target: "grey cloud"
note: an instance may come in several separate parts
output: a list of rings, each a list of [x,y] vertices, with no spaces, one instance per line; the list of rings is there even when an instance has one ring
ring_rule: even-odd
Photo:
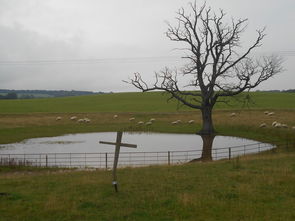
[[[173,48],[181,48],[182,45],[169,41],[164,34],[167,28],[165,19],[174,24],[175,11],[182,6],[187,7],[188,0],[149,0],[117,0],[107,1],[85,0],[53,0],[49,1],[29,0],[24,1],[14,0],[0,0],[0,61],[87,59],[106,59],[106,62],[83,64],[68,63],[62,64],[5,65],[0,65],[0,88],[33,89],[73,89],[115,91],[121,91],[136,90],[121,82],[136,72],[141,72],[146,79],[152,82],[154,72],[159,70],[166,66],[172,67],[181,66],[181,62],[167,60],[141,60],[137,57],[148,57],[181,55],[182,51],[174,51]],[[229,17],[240,18],[249,18],[249,25],[244,37],[246,45],[255,33],[255,29],[267,26],[267,34],[261,52],[272,52],[282,50],[295,50],[294,45],[295,32],[292,27],[295,22],[295,15],[293,11],[295,7],[295,1],[287,0],[263,0],[252,3],[242,0],[207,0],[207,4],[215,9],[222,8],[227,12]],[[294,56],[289,56],[285,62],[286,72],[262,85],[263,89],[294,88]],[[107,58],[131,58],[136,58],[126,61]],[[197,4],[203,4],[202,0],[197,0]]]
[[[16,24],[14,27],[10,27],[0,26],[0,34],[1,38],[0,45],[0,56],[1,60],[24,60],[41,59],[62,58],[71,56],[75,56],[76,50],[73,46],[68,44],[67,42],[57,41],[51,40],[32,31],[26,30],[19,25]]]

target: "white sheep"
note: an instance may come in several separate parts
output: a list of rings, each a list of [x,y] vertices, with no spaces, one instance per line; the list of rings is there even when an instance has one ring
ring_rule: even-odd
[[[178,121],[174,121],[170,123],[173,125],[175,125],[179,123]]]
[[[84,118],[84,122],[86,123],[90,123],[92,121],[88,118]]]
[[[71,118],[70,116],[70,120],[74,121],[75,120],[78,118],[76,116],[72,116]]]
[[[155,118],[151,118],[150,121],[150,122],[154,122],[155,120]]]
[[[263,128],[267,126],[266,123],[261,123],[263,124],[260,124],[259,128]]]
[[[145,124],[144,123],[143,121],[140,121],[136,124],[141,125]]]
[[[235,117],[236,116],[236,112],[235,114],[234,112],[230,114],[230,117]]]
[[[279,122],[275,121],[272,123],[273,128],[274,126],[275,128],[275,125]]]
[[[82,123],[85,122],[85,119],[78,119],[77,121],[78,123]]]
[[[274,127],[277,128],[281,128],[282,124],[277,122]]]
[[[269,111],[268,116],[272,116],[275,115],[275,112],[270,112]]]
[[[56,121],[59,121],[63,118],[59,116],[57,118],[56,116]]]
[[[189,124],[193,124],[194,122],[194,120],[189,120],[188,122]]]
[[[144,124],[147,126],[149,126],[153,124],[151,123],[153,122],[149,121]]]
[[[114,119],[118,118],[118,115],[114,115],[113,118]]]
[[[269,114],[269,111],[265,111],[264,114],[267,115]]]
[[[281,124],[281,127],[284,128],[288,128],[288,125],[286,124]]]
[[[295,126],[293,126],[292,129],[295,130]]]
[[[136,119],[133,117],[128,119],[130,120],[128,121],[134,121]]]

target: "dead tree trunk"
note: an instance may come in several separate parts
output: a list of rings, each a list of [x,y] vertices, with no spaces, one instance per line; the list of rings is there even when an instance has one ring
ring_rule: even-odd
[[[213,160],[212,153],[213,142],[215,137],[216,136],[211,134],[207,134],[205,135],[201,135],[201,136],[203,143],[202,154],[200,158],[194,159],[189,162],[206,162],[211,161]]]
[[[215,133],[214,124],[213,126],[212,111],[212,107],[210,106],[206,106],[201,109],[202,117],[202,129],[197,133],[200,134],[213,134]]]

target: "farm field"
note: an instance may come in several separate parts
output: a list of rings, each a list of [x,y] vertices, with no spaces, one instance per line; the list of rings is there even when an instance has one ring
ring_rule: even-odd
[[[247,156],[227,161],[222,161],[207,163],[196,163],[177,166],[166,166],[118,169],[119,193],[115,193],[111,183],[111,171],[78,171],[49,169],[17,168],[0,168],[0,207],[1,221],[68,220],[101,220],[105,221],[118,220],[193,220],[249,220],[253,221],[268,220],[283,220],[290,221],[295,219],[295,188],[295,176],[294,151],[281,153],[269,152],[251,156]]]
[[[84,96],[57,98],[28,99],[18,100],[0,100],[0,113],[11,114],[16,113],[20,114],[29,113],[68,113],[103,112],[168,112],[189,111],[193,110],[189,108],[181,106],[177,109],[177,102],[173,100],[167,102],[167,95],[160,92],[151,92],[147,93],[136,92],[132,93],[124,93],[104,94]],[[231,98],[229,104],[221,103],[217,103],[215,107],[216,110],[249,108],[254,109],[295,109],[295,93],[255,92],[251,92],[251,100],[247,105],[239,102],[240,97],[245,95],[238,96],[237,98]]]
[[[10,101],[4,100],[0,101],[0,144],[18,142],[28,138],[50,136],[55,136],[70,133],[75,133],[127,130],[137,130],[141,131],[146,130],[161,132],[196,133],[200,128],[201,116],[199,111],[186,108],[177,109],[177,104],[173,102],[166,103],[166,97],[159,93],[120,93],[118,94],[109,94],[89,96],[62,98],[19,100]],[[243,107],[233,99],[233,105],[227,106],[222,103],[217,106],[213,114],[213,116],[216,128],[220,134],[238,136],[255,139],[261,141],[267,141],[270,139],[283,139],[290,138],[294,135],[294,131],[290,128],[295,125],[295,101],[295,94],[283,93],[261,93],[255,92],[253,95],[253,100],[257,105],[250,107]],[[142,121],[147,122],[150,118],[156,118],[156,122],[151,127],[138,126],[135,122]],[[275,129],[270,126],[273,121],[276,121],[290,125],[288,129]],[[87,124],[80,124],[69,119],[73,116],[80,118],[88,118],[92,121]],[[173,127],[170,122],[181,119],[183,123]],[[268,116],[264,114],[265,110],[276,112],[274,116]],[[269,126],[265,128],[259,128],[260,123],[265,123]],[[191,125],[184,123],[192,119],[196,122]],[[229,117],[232,112],[236,112],[236,117]],[[137,120],[133,122],[128,121],[132,116]],[[114,114],[118,115],[117,119],[113,118]],[[57,122],[56,117],[63,118]],[[270,105],[273,101],[274,105]]]
[[[236,158],[229,161],[218,161],[207,163],[197,163],[174,166],[163,166],[139,168],[124,168],[118,170],[120,192],[116,195],[111,184],[111,171],[100,170],[92,171],[81,171],[52,168],[36,168],[13,166],[0,168],[0,221],[17,220],[120,220],[294,220],[295,194],[294,190],[295,180],[294,147],[295,131],[290,127],[295,126],[294,94],[270,93],[252,93],[256,105],[243,107],[234,101],[232,106],[218,105],[214,111],[213,116],[216,128],[219,134],[243,137],[276,144],[284,142],[279,148],[272,151]],[[116,94],[46,99],[21,100],[0,102],[0,144],[16,142],[29,138],[60,135],[64,134],[103,131],[131,130],[179,133],[195,133],[200,129],[201,121],[200,112],[185,108],[177,110],[175,102],[166,103],[166,98],[159,93],[124,93]],[[147,121],[151,118],[156,118],[155,122],[149,127],[136,125],[138,121]],[[274,120],[289,125],[289,128],[274,128],[270,126]],[[90,119],[90,123],[78,123],[69,119],[73,116]],[[178,118],[183,122],[175,126],[170,123]],[[272,116],[265,115],[264,111],[275,112]],[[266,123],[266,128],[259,128],[260,123]],[[185,123],[191,119],[195,120],[194,124]],[[132,117],[136,118],[133,123],[128,120]],[[229,116],[233,112],[237,113],[235,117]],[[289,146],[284,145],[287,139]],[[62,120],[55,120],[58,116]],[[114,114],[119,116],[114,119]]]

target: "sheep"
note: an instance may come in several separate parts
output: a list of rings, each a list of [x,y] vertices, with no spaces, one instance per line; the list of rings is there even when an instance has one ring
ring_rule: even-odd
[[[84,122],[86,123],[90,123],[92,121],[88,118],[84,118]]]
[[[179,123],[183,122],[180,120],[175,121],[178,123]]]
[[[70,120],[74,121],[75,120],[78,118],[76,116],[72,116],[71,118],[70,116]]]
[[[59,116],[57,118],[56,116],[56,121],[59,121],[63,118]]]
[[[128,121],[134,121],[136,119],[133,117],[128,119],[130,120]]]
[[[270,112],[269,111],[268,116],[272,116],[276,114],[274,112]]]
[[[269,114],[269,111],[265,111],[264,114],[267,115]]]
[[[288,125],[286,124],[284,124],[274,121],[272,124],[273,127],[278,128],[288,128]]]
[[[136,124],[141,125],[145,124],[144,123],[143,121],[140,121]]]
[[[263,124],[260,124],[259,128],[263,128],[267,126],[266,123],[261,123]]]
[[[118,115],[114,115],[113,118],[114,119],[118,118]]]
[[[149,126],[153,124],[151,123],[153,122],[149,121],[144,124],[147,126]]]
[[[85,119],[78,119],[77,121],[78,123],[82,123],[85,122]]]
[[[288,128],[287,124],[281,124],[281,127],[284,128]]]
[[[275,121],[272,123],[273,128],[274,126],[275,128],[275,125],[279,122]]]
[[[235,117],[236,116],[236,112],[235,114],[234,112],[230,114],[230,117]]]
[[[295,126],[293,126],[292,129],[295,130]]]
[[[194,122],[194,120],[189,120],[188,122],[189,124],[193,124]]]
[[[282,124],[277,122],[274,127],[277,128],[281,128],[282,125],[280,125]]]
[[[173,125],[175,125],[179,123],[178,121],[174,121],[170,123]]]
[[[155,120],[156,119],[152,118],[151,117],[150,122],[154,122]]]

